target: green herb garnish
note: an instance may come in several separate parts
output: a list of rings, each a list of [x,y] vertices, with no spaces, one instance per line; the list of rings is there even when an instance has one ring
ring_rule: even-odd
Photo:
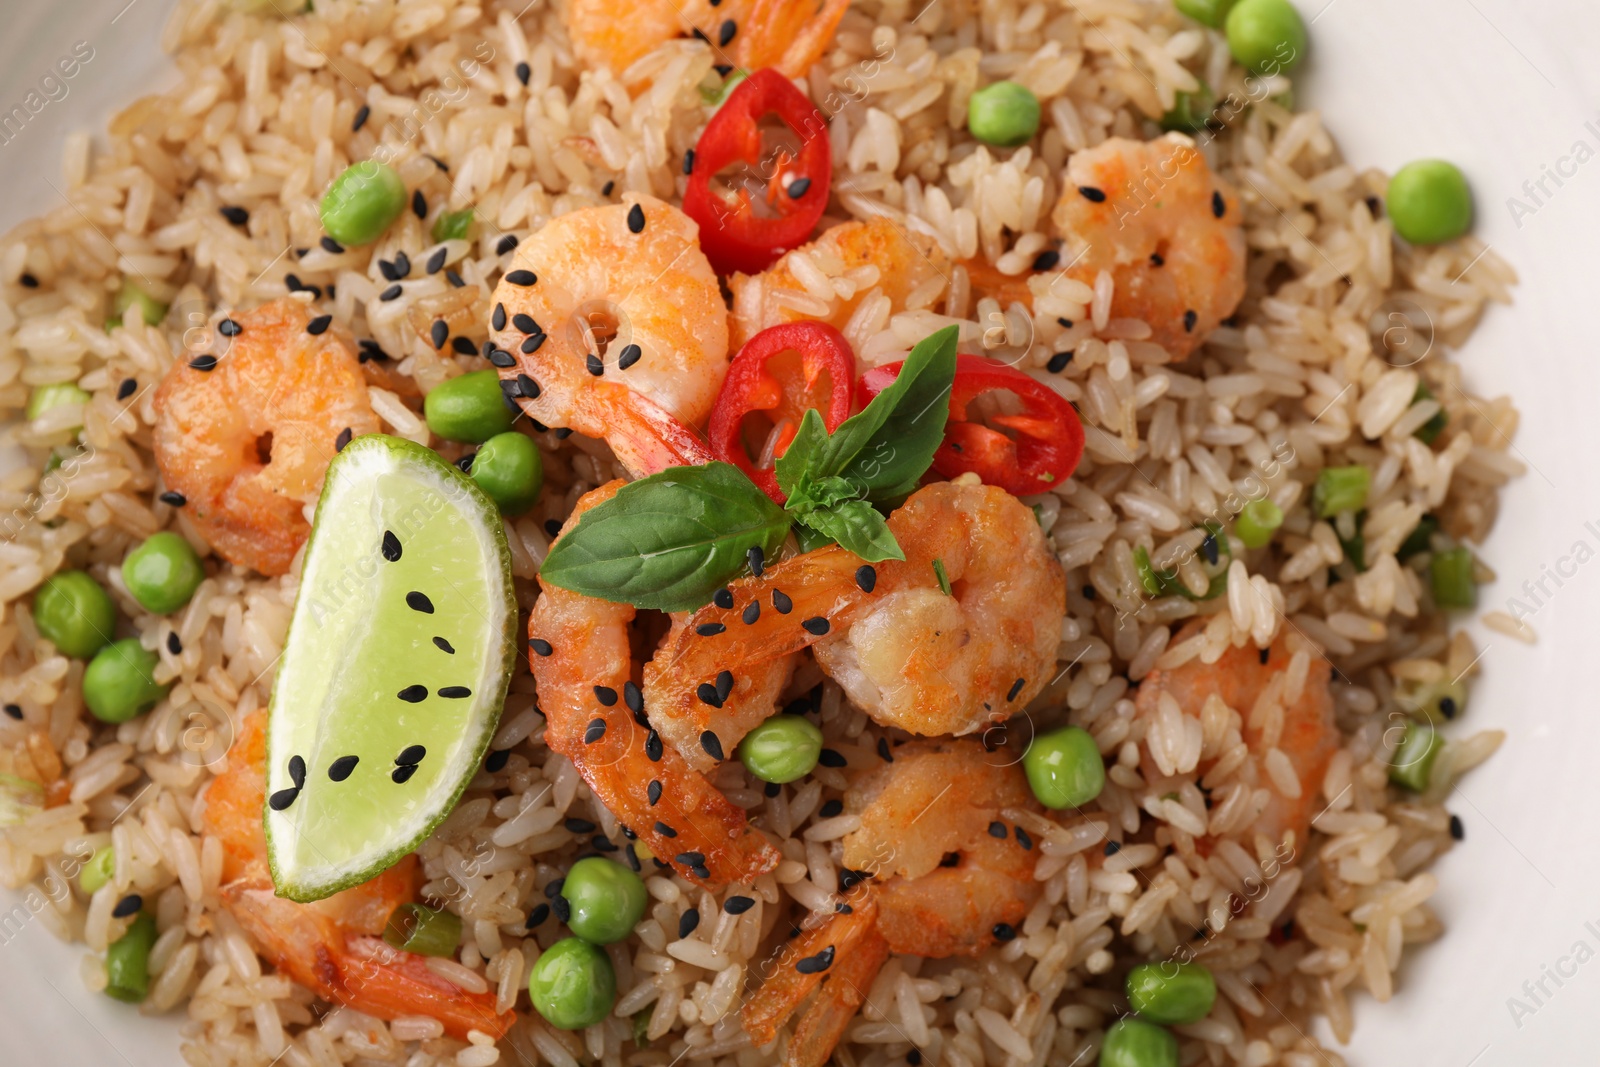
[[[952,587],[945,567],[941,558],[935,558],[932,562],[932,568],[941,591],[947,596],[952,595]]]

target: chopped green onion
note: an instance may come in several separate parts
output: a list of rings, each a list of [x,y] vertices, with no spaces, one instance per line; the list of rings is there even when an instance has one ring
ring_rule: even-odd
[[[952,595],[952,587],[942,560],[936,557],[931,564],[941,591],[947,596]]]
[[[726,80],[719,86],[715,88],[702,87],[700,91],[704,103],[714,111],[722,106],[726,101],[733,90],[740,83],[748,77],[748,72],[741,70],[737,70],[730,73]]]
[[[638,1048],[644,1048],[649,1044],[648,1033],[649,1027],[652,1020],[655,1004],[653,1003],[635,1013],[631,1018],[633,1040]]]
[[[1439,529],[1439,521],[1433,515],[1424,515],[1399,548],[1397,552],[1398,559],[1402,562],[1417,554],[1430,551],[1432,537]]]
[[[1031,509],[1038,524],[1043,528],[1044,524],[1044,514],[1042,505],[1036,503]]]
[[[140,914],[130,925],[124,935],[108,947],[105,962],[107,977],[106,993],[117,999],[133,1003],[144,1000],[149,988],[149,955],[158,935],[155,920],[147,914]]]
[[[434,241],[439,242],[454,239],[466,239],[469,235],[474,218],[473,208],[467,208],[460,211],[452,212],[447,211],[440,214],[433,224],[431,234]]]
[[[1173,107],[1160,118],[1161,129],[1171,132],[1198,132],[1206,127],[1216,108],[1216,101],[1213,90],[1202,80],[1196,92],[1176,92]]]
[[[1336,517],[1334,528],[1346,559],[1359,574],[1367,569],[1365,557],[1365,542],[1363,530],[1367,511],[1363,509],[1354,513],[1345,512]]]
[[[1442,407],[1439,411],[1413,433],[1413,436],[1427,445],[1432,445],[1448,424],[1448,414]],[[1426,384],[1419,382],[1412,401],[1413,405],[1422,401],[1434,399],[1434,395]]]
[[[21,822],[44,807],[44,789],[39,783],[12,774],[0,773],[0,827],[10,826]]]
[[[1473,558],[1469,549],[1462,547],[1435,553],[1430,565],[1432,590],[1435,602],[1439,607],[1469,609],[1475,606],[1477,600]]]
[[[1458,681],[1421,684],[1400,689],[1396,694],[1397,702],[1409,713],[1420,716],[1433,724],[1438,725],[1456,718],[1464,709],[1467,697],[1466,687]]]
[[[1444,743],[1432,725],[1407,719],[1404,729],[1404,735],[1391,760],[1389,779],[1395,784],[1415,792],[1422,792],[1428,787],[1434,764]]]
[[[91,399],[91,395],[76,384],[69,382],[60,382],[35,387],[32,391],[24,412],[25,418],[31,421],[38,418],[45,413],[58,407],[87,404]]]
[[[1138,545],[1133,551],[1135,567],[1141,586],[1147,594],[1153,597],[1180,595],[1191,600],[1211,600],[1226,591],[1228,566],[1231,561],[1231,543],[1219,524],[1208,522],[1201,527],[1207,534],[1199,549],[1204,571],[1211,581],[1204,595],[1195,595],[1179,576],[1176,568],[1169,572],[1158,571],[1152,564],[1147,549]],[[1213,546],[1208,552],[1207,545]]]
[[[115,856],[113,846],[107,845],[96,850],[81,870],[78,877],[79,885],[85,894],[91,895],[110,882],[114,876]]]
[[[462,922],[456,914],[409,902],[396,908],[386,924],[382,938],[392,947],[421,955],[443,957],[453,956],[460,945]]]
[[[1263,547],[1270,542],[1275,532],[1282,524],[1284,515],[1280,507],[1269,499],[1252,500],[1245,505],[1236,518],[1234,532],[1245,546],[1252,549]]]
[[[137,305],[145,323],[152,326],[159,325],[165,318],[168,311],[168,305],[160,302],[150,295],[133,279],[125,277],[120,288],[113,301],[113,320],[108,322],[108,327],[122,325],[124,314],[129,307]]]
[[[1346,467],[1326,468],[1319,472],[1313,491],[1313,506],[1319,517],[1328,518],[1345,511],[1356,511],[1365,506],[1370,485],[1371,471],[1361,464]]]

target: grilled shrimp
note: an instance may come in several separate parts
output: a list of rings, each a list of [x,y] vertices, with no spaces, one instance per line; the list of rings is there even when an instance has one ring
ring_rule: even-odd
[[[790,78],[802,78],[831,42],[835,31],[849,4],[849,0],[689,0],[685,3],[663,0],[620,3],[615,0],[570,0],[565,9],[566,29],[580,58],[591,67],[606,67],[619,74],[643,56],[668,41],[692,33],[709,42],[716,42],[720,62],[733,64],[748,71],[773,66]]]
[[[571,760],[595,796],[657,856],[669,860],[681,874],[705,885],[748,884],[778,863],[779,853],[715,787],[693,769],[676,748],[666,748],[646,717],[631,648],[630,627],[637,615],[634,606],[600,600],[541,582],[542,590],[529,619],[530,664],[547,722],[546,744]],[[584,495],[561,533],[571,529],[584,511],[612,497],[623,483],[617,480]],[[771,713],[770,700],[760,717]]]
[[[303,506],[316,498],[340,436],[374,433],[379,427],[357,357],[340,331],[307,332],[312,313],[303,302],[283,299],[231,317],[238,330],[224,356],[205,356],[171,366],[155,395],[154,455],[166,487],[185,497],[187,516],[222,558],[270,577],[285,573],[310,532]]]
[[[731,606],[707,605],[671,634],[653,659],[647,694],[653,717],[683,714],[688,696],[719,675],[812,647],[818,663],[874,721],[923,735],[965,734],[1015,714],[1051,680],[1065,607],[1064,577],[1030,510],[998,488],[947,482],[930,484],[914,494],[887,520],[907,559],[870,565],[835,545],[776,562],[761,575],[730,582]],[[943,591],[936,560],[951,589]],[[679,694],[676,704],[654,693]]]
[[[861,827],[843,839],[843,865],[870,872],[875,879],[845,899],[851,908],[789,943],[767,981],[744,1008],[742,1020],[755,1045],[765,1046],[819,983],[822,991],[797,1025],[784,1060],[787,1067],[813,1067],[827,1061],[889,952],[931,958],[980,955],[1023,920],[1042,892],[1033,875],[1038,853],[1024,831],[1004,820],[1005,809],[1043,810],[1033,797],[1020,766],[1001,750],[991,753],[976,740],[914,742],[894,750],[895,759],[864,775],[845,793],[846,810],[861,817]],[[811,975],[796,969],[794,963],[831,951],[831,967]]]
[[[396,906],[416,900],[418,877],[416,856],[410,855],[367,882],[312,904],[300,904],[276,896],[268,868],[262,818],[265,799],[265,712],[256,712],[242,723],[238,739],[228,754],[228,768],[206,788],[203,830],[222,842],[224,861],[220,901],[273,966],[322,998],[386,1020],[417,1014],[438,1019],[452,1036],[465,1040],[472,1029],[500,1038],[509,1028],[515,1016],[496,1012],[496,995],[468,993],[430,970],[423,957],[393,948],[379,938]]]
[[[1171,724],[1177,714],[1199,721],[1198,771],[1203,775],[1232,773],[1237,783],[1213,794],[1212,821],[1226,817],[1225,833],[1239,825],[1266,839],[1273,849],[1286,842],[1292,850],[1302,847],[1318,807],[1317,796],[1330,760],[1339,746],[1330,688],[1331,664],[1309,641],[1290,631],[1263,651],[1251,646],[1227,648],[1214,664],[1205,663],[1198,657],[1175,669],[1151,671],[1136,694],[1136,713],[1152,720],[1163,715]],[[1183,758],[1147,751],[1141,763],[1146,780],[1155,781],[1197,768]],[[1204,623],[1196,620],[1173,637],[1174,646],[1200,632]],[[1234,801],[1235,790],[1247,791]]]
[[[1191,140],[1176,133],[1146,143],[1116,137],[1072,156],[1066,169],[1065,190],[1051,217],[1066,244],[1061,253],[1068,275],[1092,286],[1101,270],[1109,272],[1114,284],[1111,315],[1145,320],[1153,330],[1151,340],[1163,346],[1174,361],[1187,357],[1221,321],[1232,314],[1244,296],[1246,250],[1240,203],[1230,187],[1213,173]]]
[[[586,208],[556,217],[520,245],[512,265],[495,291],[491,338],[499,349],[491,354],[508,395],[538,422],[606,439],[625,466],[638,477],[672,465],[702,463],[712,458],[692,428],[704,424],[720,389],[728,361],[727,315],[717,279],[698,244],[698,226],[677,208],[647,195],[623,204]]]
[[[812,242],[785,255],[760,275],[735,274],[728,283],[733,294],[732,343],[736,350],[757,333],[773,325],[803,319],[818,319],[843,330],[863,300],[877,292],[889,298],[891,314],[905,310],[907,296],[933,279],[945,279],[950,273],[949,260],[930,237],[908,231],[888,218],[876,217],[868,220],[846,222],[830,228]],[[813,300],[825,300],[827,311],[798,310],[783,295],[785,291],[798,292]],[[822,285],[822,295],[818,295],[819,273],[835,279]],[[807,270],[807,264],[815,264],[817,269]]]

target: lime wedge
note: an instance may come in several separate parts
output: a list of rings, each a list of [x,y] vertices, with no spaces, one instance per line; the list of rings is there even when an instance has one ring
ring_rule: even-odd
[[[424,446],[376,433],[352,440],[329,466],[304,561],[302,578],[269,708],[266,827],[271,874],[278,894],[301,903],[320,899],[375,876],[412,850],[445,818],[479,765],[500,715],[518,648],[510,552],[496,505],[472,480]]]

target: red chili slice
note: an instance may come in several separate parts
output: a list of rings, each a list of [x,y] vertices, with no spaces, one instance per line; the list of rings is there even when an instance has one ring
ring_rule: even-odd
[[[1022,371],[983,357],[959,354],[945,437],[934,457],[932,467],[946,478],[973,471],[985,482],[1019,496],[1041,493],[1060,483],[1076,469],[1084,449],[1085,437],[1081,422],[1071,404],[1053,389]],[[1009,391],[1023,402],[1024,413],[987,416],[987,423],[1014,431],[1014,438],[976,421],[967,421],[968,405],[979,396],[992,391]],[[871,369],[860,378],[858,393],[863,406],[896,379],[904,361]]]
[[[699,224],[701,248],[718,273],[760,273],[781,255],[805,242],[815,228],[828,202],[832,168],[831,145],[825,116],[787,78],[772,68],[754,71],[736,87],[709,122],[695,147],[693,165],[683,200],[683,210]],[[712,181],[725,167],[744,163],[747,178],[765,180],[764,214],[759,213],[747,181],[735,183],[738,192],[731,200],[712,189]],[[773,113],[800,139],[797,153],[781,147],[772,158],[762,159],[764,143],[760,120]]]
[[[775,501],[781,504],[787,500],[770,465],[758,468],[751,459],[744,438],[744,419],[753,412],[765,413],[778,434],[772,456],[782,456],[793,439],[806,410],[816,408],[830,433],[850,415],[851,383],[855,369],[855,357],[846,339],[831,325],[814,321],[798,321],[767,328],[748,340],[731,363],[709,420],[708,435],[710,446],[716,457],[740,468]],[[784,358],[791,352],[799,358]]]

